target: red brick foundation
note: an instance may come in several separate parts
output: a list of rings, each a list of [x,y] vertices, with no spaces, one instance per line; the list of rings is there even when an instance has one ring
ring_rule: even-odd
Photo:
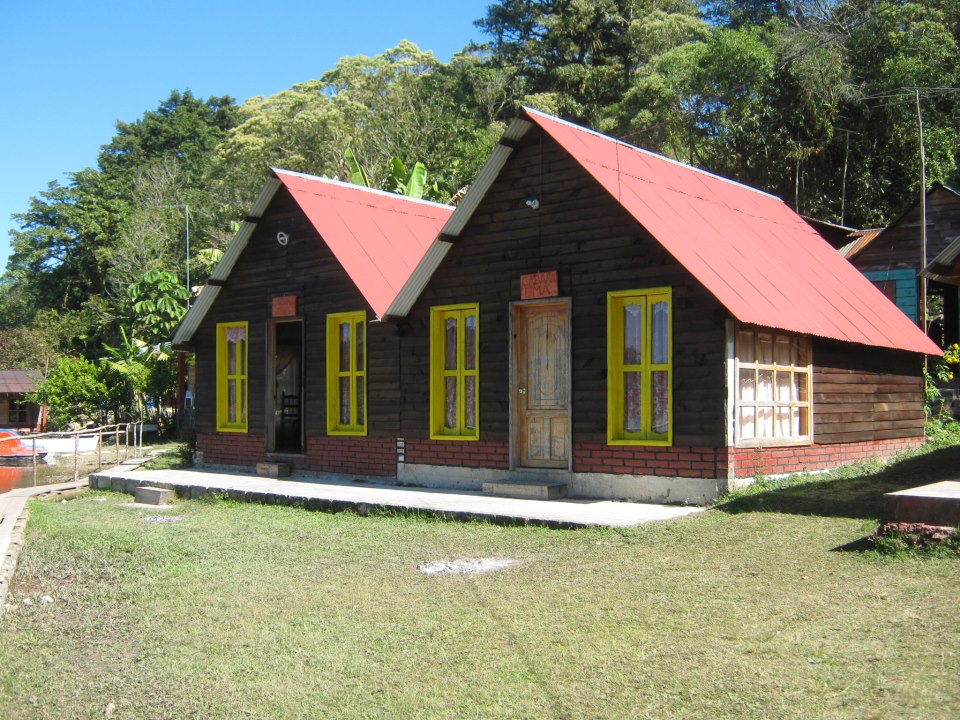
[[[771,475],[829,469],[873,458],[887,458],[918,447],[924,443],[924,437],[914,437],[838,444],[826,444],[784,448],[729,448],[729,457],[733,476],[739,478],[757,475]]]
[[[396,478],[397,461],[396,440],[392,438],[337,436],[317,436],[307,438],[307,451],[303,460],[294,462],[296,468],[317,472],[325,472]]]
[[[223,433],[197,434],[197,451],[203,453],[203,460],[204,464],[223,465],[252,466],[264,460],[265,452],[265,439],[262,435],[245,433]]]
[[[889,457],[923,445],[923,436],[851,443],[769,448],[741,448],[614,446],[600,442],[575,444],[573,448],[573,472],[696,478],[740,478],[829,469],[872,458]],[[295,469],[313,471],[383,477],[397,477],[397,449],[395,439],[388,438],[317,436],[307,438],[307,451],[302,457],[292,456]],[[509,444],[505,441],[439,441],[424,439],[406,439],[404,452],[406,464],[509,470],[510,464]],[[197,447],[208,464],[252,466],[267,459],[264,436],[238,433],[198,434]]]
[[[439,441],[423,439],[405,439],[405,462],[409,464],[419,464],[508,470],[510,465],[509,444],[504,441]]]
[[[669,447],[608,445],[604,443],[580,443],[573,446],[573,472],[643,475],[654,475],[668,477],[678,476],[700,478],[726,477],[727,448],[675,446]]]
[[[396,477],[396,440],[388,438],[318,436],[307,438],[307,452],[302,455],[270,454],[270,457],[280,457],[292,463],[295,470],[350,474],[383,477]],[[204,464],[252,467],[268,459],[264,436],[258,434],[236,433],[197,434],[197,450],[203,453]]]

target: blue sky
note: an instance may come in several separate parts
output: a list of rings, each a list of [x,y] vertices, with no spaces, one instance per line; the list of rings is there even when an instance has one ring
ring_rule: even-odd
[[[50,180],[67,181],[63,174],[95,165],[99,147],[111,140],[116,120],[133,121],[165,99],[173,89],[190,89],[198,97],[232,95],[239,103],[250,97],[271,94],[320,75],[345,55],[375,55],[407,38],[445,61],[470,41],[484,39],[471,22],[483,16],[491,0],[420,0],[416,4],[382,0],[342,0],[338,2],[275,0],[271,2],[192,0],[168,0],[157,2],[51,0],[43,3],[0,0],[0,24],[6,29],[0,47],[0,162],[0,269],[5,268],[9,250],[9,231],[16,226],[9,215],[27,210],[30,198],[44,190]]]

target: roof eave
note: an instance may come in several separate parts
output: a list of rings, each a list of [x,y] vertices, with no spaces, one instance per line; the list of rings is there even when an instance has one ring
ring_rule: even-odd
[[[274,174],[265,183],[247,218],[229,244],[223,257],[214,270],[209,279],[218,283],[208,285],[184,317],[176,331],[172,341],[174,346],[189,346],[193,336],[209,310],[222,285],[229,277],[236,263],[246,246],[259,220],[263,215],[282,183]]]
[[[447,221],[434,241],[383,316],[384,319],[402,318],[408,314],[452,245],[449,239],[458,238],[495,181],[518,143],[534,124],[518,117],[511,123],[478,174],[464,198]]]

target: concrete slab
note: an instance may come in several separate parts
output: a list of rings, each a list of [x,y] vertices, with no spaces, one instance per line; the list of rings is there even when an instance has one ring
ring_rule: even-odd
[[[172,490],[161,488],[145,486],[141,486],[136,489],[135,494],[135,503],[140,504],[145,504],[157,506],[171,504],[174,494]]]
[[[139,484],[174,489],[178,496],[193,499],[212,494],[222,494],[236,500],[300,506],[308,509],[330,511],[353,510],[360,513],[389,509],[425,513],[450,519],[483,520],[507,524],[535,524],[565,528],[606,526],[613,527],[629,527],[652,521],[672,519],[703,511],[700,507],[659,505],[598,500],[570,499],[548,501],[491,497],[475,491],[410,488],[366,483],[359,485],[348,482],[299,477],[288,480],[268,479],[246,474],[235,474],[199,469],[182,470],[130,471],[122,467],[90,475],[91,488],[131,493]]]
[[[920,523],[930,525],[956,527],[960,526],[960,481],[944,481],[885,494],[886,509],[890,518],[897,522]]]

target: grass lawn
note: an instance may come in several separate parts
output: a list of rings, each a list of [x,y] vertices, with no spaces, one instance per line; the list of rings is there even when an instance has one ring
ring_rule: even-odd
[[[92,492],[65,503],[34,502],[7,614],[0,616],[0,718],[231,718],[913,718],[960,717],[960,560],[884,556],[847,547],[875,530],[881,492],[943,478],[945,469],[960,466],[960,449],[954,445],[892,466],[822,477],[791,487],[762,486],[700,515],[628,530],[555,530],[446,522],[416,517],[313,513],[290,508],[211,501],[179,502],[167,522],[123,506],[129,496]],[[418,562],[469,557],[513,558],[521,563],[512,569],[472,576],[427,576],[416,572]],[[46,593],[56,602],[24,608],[21,599]]]

